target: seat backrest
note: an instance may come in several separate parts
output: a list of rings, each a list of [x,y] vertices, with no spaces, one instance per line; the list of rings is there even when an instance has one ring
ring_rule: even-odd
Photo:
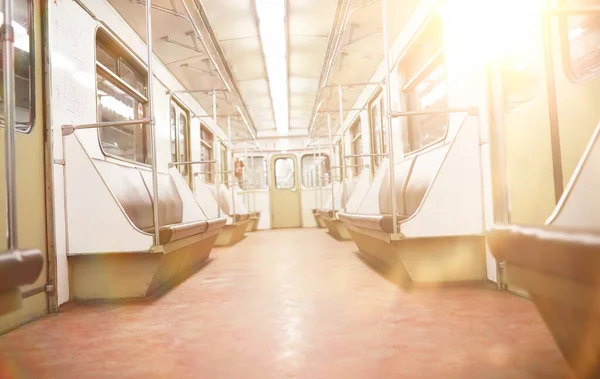
[[[137,169],[133,167],[118,164],[101,160],[94,159],[94,163],[100,174],[119,203],[129,218],[135,226],[141,230],[147,229],[153,227],[153,220],[152,201],[145,184]]]
[[[349,196],[347,201],[345,205],[346,212],[350,213],[354,213],[358,210],[366,195],[369,189],[370,185],[370,174],[369,170],[363,170],[355,184],[352,192]]]
[[[183,203],[176,186],[169,174],[162,173],[158,173],[158,191],[159,199],[158,203],[159,209],[159,225],[168,225],[181,223],[183,218]],[[152,173],[149,171],[137,168],[143,179],[151,199],[153,199],[152,180]]]
[[[395,184],[396,207],[398,215],[407,215],[407,214],[404,202],[404,193],[412,171],[415,159],[411,157],[401,162],[395,164],[394,178]],[[389,170],[387,170],[379,192],[379,208],[382,214],[392,214],[391,200]]]
[[[424,198],[426,193],[438,172],[449,150],[450,144],[446,144],[436,148],[425,152],[416,156],[412,171],[404,192],[404,210],[406,215],[411,215],[416,212]],[[453,201],[450,197],[447,201]],[[452,197],[452,194],[447,195]],[[456,180],[460,180],[458,177]]]

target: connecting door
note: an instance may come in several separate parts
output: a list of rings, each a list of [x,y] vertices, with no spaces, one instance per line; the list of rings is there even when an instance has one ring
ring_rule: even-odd
[[[15,47],[16,129],[16,154],[17,240],[19,249],[37,249],[42,251],[44,258],[44,268],[34,284],[21,287],[22,306],[0,317],[0,333],[4,332],[47,313],[49,307],[54,308],[56,304],[53,297],[49,300],[47,290],[49,266],[47,244],[45,176],[47,172],[45,165],[45,145],[44,140],[45,128],[43,106],[42,52],[44,44],[42,42],[41,1],[13,0],[13,24],[15,31]],[[0,185],[0,230],[6,230],[6,214],[5,145],[6,147],[3,111],[4,103],[0,100]],[[0,253],[7,250],[7,240],[4,231],[0,236]],[[0,4],[0,12],[4,10]]]
[[[289,228],[301,226],[301,216],[297,158],[293,155],[277,155],[272,157],[271,164],[271,186],[270,190],[272,223],[272,228]]]

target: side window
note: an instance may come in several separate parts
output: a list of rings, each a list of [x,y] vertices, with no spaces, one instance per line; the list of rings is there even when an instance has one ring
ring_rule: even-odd
[[[16,103],[15,120],[16,131],[28,133],[31,129],[35,115],[34,106],[34,57],[34,39],[29,37],[33,35],[33,29],[32,8],[31,1],[21,0],[17,0],[13,2],[13,24],[15,36],[14,44],[15,74],[15,99]],[[4,115],[3,100],[0,96],[0,123],[4,125]],[[3,74],[4,62],[0,60],[0,88],[4,87],[3,78]],[[3,11],[3,4],[0,4],[0,11]],[[0,25],[4,22],[0,19]]]
[[[170,135],[171,157],[171,162],[177,162],[177,116],[175,108],[173,104],[170,109]]]
[[[249,190],[266,189],[268,184],[267,179],[268,172],[267,171],[267,160],[263,157],[247,157],[242,159],[242,161],[246,170],[246,178],[241,183],[241,188],[245,190]]]
[[[563,39],[566,44],[566,66],[570,77],[574,81],[580,81],[596,75],[600,72],[600,12],[592,12],[577,14],[572,14],[564,17],[562,21],[563,27]],[[580,7],[591,6],[600,6],[600,0],[563,0],[561,3],[566,6]]]
[[[221,165],[220,169],[221,173],[221,182],[224,183],[228,182],[229,174],[226,172],[230,169],[229,164],[229,156],[227,148],[224,144],[220,144],[220,152],[221,160],[220,165]]]
[[[189,127],[188,120],[189,118],[188,111],[181,106],[178,102],[172,99],[170,109],[171,113],[170,122],[171,120],[170,130],[171,152],[171,158],[172,162],[185,162],[190,161],[189,142]],[[189,174],[191,171],[190,166],[186,165],[178,165],[178,169],[183,176],[190,180]]]
[[[417,111],[431,109],[447,108],[446,68],[443,55],[441,22],[438,15],[430,20],[428,24],[411,46],[399,65],[400,74],[403,79],[402,95],[405,100],[407,111]],[[417,150],[443,138],[446,134],[448,123],[448,117],[446,114],[409,116],[403,124],[403,141],[405,154]]]
[[[349,130],[351,145],[351,155],[359,155],[363,154],[362,145],[362,138],[361,129],[360,118],[356,118],[358,119],[350,126]],[[362,157],[355,157],[349,160],[352,169],[351,171],[354,177],[358,176],[362,170]]]
[[[213,160],[214,156],[213,153],[213,149],[214,137],[207,127],[201,124],[201,134],[200,149],[201,155],[200,160],[206,161]],[[208,163],[202,164],[201,165],[202,176],[205,182],[210,183],[214,183],[214,174],[212,169],[213,165]]]
[[[383,100],[381,91],[371,102],[369,105],[369,121],[371,133],[371,145],[372,147],[371,152],[374,154],[383,154],[387,153],[387,132],[383,125],[383,114],[382,107],[383,105],[382,98]],[[372,162],[372,171],[375,172],[383,159],[383,156],[373,156],[371,160]]]
[[[318,154],[314,155],[310,154],[306,154],[301,158],[302,174],[302,185],[309,188],[321,186],[326,186],[331,183],[330,172],[330,160],[328,155],[324,154]]]
[[[502,86],[504,97],[505,109],[510,110],[515,108],[534,99],[537,94],[540,83],[540,56],[535,54],[534,49],[527,53],[518,53],[505,60],[502,65]]]
[[[96,46],[96,67],[98,122],[112,122],[144,119],[147,101],[146,94],[146,78],[144,70],[114,41],[100,28],[97,33]],[[146,128],[141,125],[102,128],[98,129],[101,147],[104,153],[140,163],[150,163],[150,134]]]

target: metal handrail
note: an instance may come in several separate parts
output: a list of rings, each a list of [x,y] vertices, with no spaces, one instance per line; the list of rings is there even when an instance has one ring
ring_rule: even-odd
[[[553,15],[561,15],[576,14],[595,13],[600,12],[600,5],[592,5],[590,6],[581,6],[555,7],[544,9],[542,13]]]
[[[393,112],[389,113],[390,118],[395,118],[411,116],[426,115],[437,114],[460,113],[467,113],[471,115],[478,116],[479,114],[479,109],[476,107],[464,107],[462,108],[453,108],[433,109],[429,109],[417,111]]]
[[[200,160],[202,161],[192,161],[174,162],[170,162],[168,163],[168,167],[171,167],[183,165],[203,164],[209,164],[216,163],[216,160],[212,160],[204,161]]]
[[[12,250],[16,249],[18,245],[17,226],[17,209],[16,166],[15,150],[16,140],[15,93],[16,89],[14,80],[15,72],[14,41],[13,15],[12,0],[3,0],[4,12],[2,31],[3,60],[4,66],[3,74],[4,86],[3,91],[5,123],[5,159],[7,221],[7,239],[8,249]]]
[[[346,155],[343,157],[347,159],[349,158],[368,157],[383,156],[385,157],[389,155],[386,153],[382,153],[384,154],[358,154]]]
[[[62,125],[62,135],[65,136],[72,134],[75,130],[86,129],[100,128],[111,127],[128,126],[133,125],[148,125],[152,123],[152,119],[148,118],[136,120],[131,120],[111,122],[103,122],[83,124],[68,124]]]

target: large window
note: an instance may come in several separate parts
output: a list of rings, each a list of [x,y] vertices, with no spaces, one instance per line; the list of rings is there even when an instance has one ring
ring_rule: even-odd
[[[143,119],[145,115],[147,102],[146,93],[146,76],[143,69],[115,42],[100,28],[97,33],[96,58],[97,100],[97,114],[99,122],[112,122]],[[128,126],[102,128],[98,130],[101,146],[105,153],[141,163],[150,163],[150,134],[144,124]]]
[[[214,159],[213,150],[214,136],[210,131],[205,125],[201,124],[201,134],[200,149],[201,155],[200,159],[203,161],[209,161]],[[217,167],[209,163],[199,165],[201,166],[202,176],[205,182],[210,183],[214,183],[214,173],[213,167]]]
[[[413,43],[399,65],[400,72],[404,85],[402,90],[406,105],[407,111],[418,111],[432,109],[447,108],[446,72],[443,54],[442,44],[441,21],[437,16],[430,20],[427,26]],[[404,152],[407,153],[424,147],[445,137],[448,125],[448,114],[443,114],[410,116],[403,124],[403,138]]]
[[[171,115],[170,135],[171,143],[171,162],[185,162],[190,161],[189,144],[189,113],[180,104],[175,101],[172,101],[170,109]],[[178,168],[181,174],[189,180],[190,166],[186,165],[180,165]]]
[[[590,13],[574,14],[565,17],[562,22],[564,31],[564,39],[567,46],[567,60],[566,65],[572,80],[577,81],[585,79],[600,73],[600,12],[588,12]],[[600,0],[564,0],[560,2],[567,6],[600,6]]]
[[[387,130],[384,126],[383,117],[383,97],[381,91],[371,102],[369,105],[369,121],[371,133],[371,144],[372,148],[371,150],[372,154],[384,154],[388,152],[387,143]],[[384,157],[380,155],[378,156],[373,156],[371,160],[373,173],[376,171]]]
[[[357,118],[354,122],[350,127],[349,130],[351,145],[351,155],[363,155],[362,144],[362,139],[360,118]],[[345,161],[350,163],[351,171],[355,177],[359,175],[362,169],[362,157],[354,157],[350,160]]]
[[[305,187],[311,187],[326,186],[330,184],[330,166],[330,160],[328,155],[324,154],[318,154],[314,155],[310,154],[306,154],[301,158],[302,174],[302,185]]]
[[[15,100],[16,104],[15,117],[16,130],[22,132],[26,133],[30,131],[35,116],[34,107],[34,59],[35,57],[33,53],[34,49],[33,38],[29,37],[33,35],[33,29],[32,6],[31,1],[21,0],[15,0],[13,7],[14,46],[15,70]],[[4,64],[1,52],[0,53],[0,92],[3,87],[3,72]],[[3,100],[0,95],[0,123],[4,126],[4,115]],[[3,11],[3,5],[0,3],[0,11]],[[0,16],[0,25],[4,22]]]
[[[265,158],[256,156],[258,157],[248,157],[242,158],[242,162],[244,165],[245,173],[245,177],[241,184],[241,188],[245,190],[252,190],[267,189],[267,177],[268,173],[267,168],[267,162]]]

